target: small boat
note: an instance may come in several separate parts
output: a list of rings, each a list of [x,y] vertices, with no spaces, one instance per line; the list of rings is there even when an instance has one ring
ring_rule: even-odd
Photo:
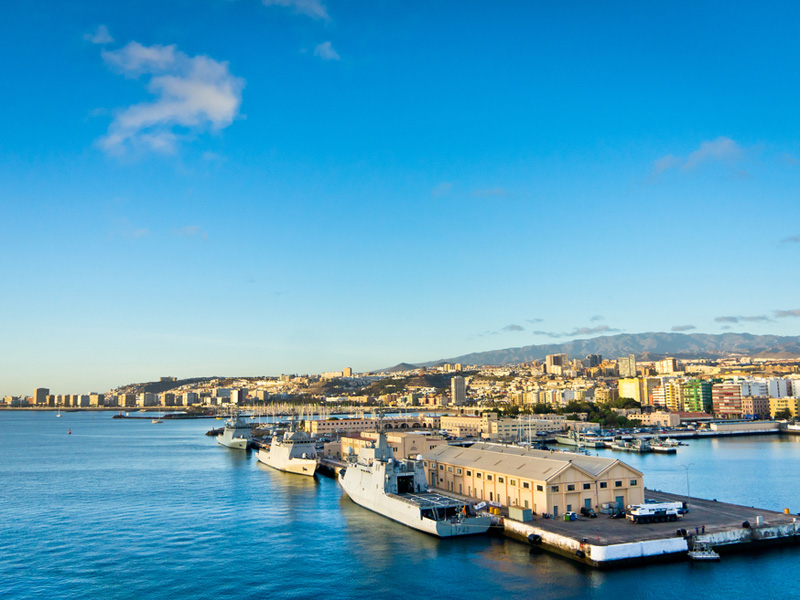
[[[668,438],[664,439],[661,443],[663,446],[670,447],[686,446],[687,444],[684,443],[675,439],[667,437]]]
[[[717,552],[713,550],[709,543],[696,542],[691,550],[687,553],[689,558],[694,561],[720,561],[720,556]]]
[[[650,442],[650,448],[653,452],[660,453],[673,454],[677,453],[677,446],[668,445],[663,442],[659,440],[654,440]]]
[[[157,418],[152,419],[151,422],[155,424],[158,423],[163,423],[162,418],[161,420],[161,415],[160,410],[157,417]]]
[[[650,452],[652,448],[649,442],[641,438],[635,438],[634,440],[628,441],[621,440],[612,442],[610,447],[615,450],[633,452],[639,452],[641,453]]]
[[[588,448],[605,448],[605,442],[597,436],[593,434],[580,434],[572,430],[568,435],[559,435],[555,436],[556,442],[563,445]]]

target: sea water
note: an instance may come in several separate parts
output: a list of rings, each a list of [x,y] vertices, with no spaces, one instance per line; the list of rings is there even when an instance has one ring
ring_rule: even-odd
[[[258,463],[254,454],[222,448],[203,433],[221,423],[214,420],[163,421],[112,419],[110,413],[90,412],[67,413],[8,411],[0,413],[0,599],[119,599],[202,598],[225,599],[430,599],[589,598],[597,600],[715,598],[735,600],[796,597],[800,547],[787,547],[749,554],[725,555],[719,564],[676,563],[600,572],[500,537],[486,536],[442,540],[399,525],[350,502],[333,479],[301,477],[276,471]],[[688,485],[692,495],[776,510],[800,511],[800,438],[770,436],[692,441],[675,455],[640,455],[599,450],[600,455],[616,456],[644,472],[647,487],[685,495]]]

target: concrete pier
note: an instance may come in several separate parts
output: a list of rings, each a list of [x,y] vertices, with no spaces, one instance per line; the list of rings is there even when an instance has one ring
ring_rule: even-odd
[[[798,543],[800,539],[800,524],[797,516],[710,500],[689,498],[689,512],[676,522],[635,524],[625,519],[613,519],[601,514],[596,519],[581,517],[576,521],[537,518],[525,523],[503,517],[504,532],[508,536],[528,543],[532,533],[537,546],[543,549],[598,568],[611,568],[643,563],[687,559],[686,553],[696,543],[706,543],[722,554],[729,551],[750,549],[778,543]],[[685,496],[647,490],[646,498],[664,502],[687,501]],[[677,533],[683,529],[687,530],[685,536]]]

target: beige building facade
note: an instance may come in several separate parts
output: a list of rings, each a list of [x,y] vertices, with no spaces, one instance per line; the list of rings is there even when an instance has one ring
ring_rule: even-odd
[[[395,457],[400,459],[413,458],[425,453],[436,447],[447,443],[443,437],[435,435],[427,435],[423,433],[405,432],[385,433],[387,443],[392,449]],[[324,455],[329,458],[341,459],[351,453],[357,455],[362,448],[372,445],[377,441],[378,433],[372,430],[371,432],[363,432],[357,435],[342,436],[338,441],[325,444]]]
[[[427,417],[419,416],[415,417],[403,417],[379,419],[375,417],[335,419],[325,420],[304,420],[304,431],[318,436],[333,435],[344,435],[377,429],[379,425],[386,431],[401,430],[399,431],[423,428],[431,428],[431,422],[427,422]]]
[[[598,509],[604,504],[613,503],[621,507],[644,502],[644,488],[643,473],[616,459],[588,456],[572,453],[531,450],[513,446],[479,443],[469,448],[450,446],[439,446],[423,455],[426,476],[429,486],[505,506],[514,506],[531,509],[536,513],[562,514],[566,511],[579,511],[583,506]]]

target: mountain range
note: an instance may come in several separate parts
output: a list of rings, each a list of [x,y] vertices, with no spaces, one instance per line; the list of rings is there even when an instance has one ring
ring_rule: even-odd
[[[780,358],[800,357],[800,336],[755,335],[746,333],[697,334],[656,332],[622,334],[575,340],[566,343],[535,345],[472,353],[413,365],[402,363],[391,370],[398,370],[402,366],[405,370],[419,366],[434,366],[445,362],[475,365],[508,365],[544,359],[547,354],[567,353],[572,358],[582,358],[590,354],[598,354],[611,359],[632,354],[639,360],[656,360],[669,356],[681,359],[709,358],[714,359],[741,356]]]

